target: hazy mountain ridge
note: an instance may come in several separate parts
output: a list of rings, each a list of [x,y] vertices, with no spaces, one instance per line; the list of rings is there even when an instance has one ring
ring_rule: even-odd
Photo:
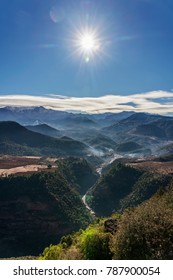
[[[78,125],[89,125],[93,126],[95,125],[94,121],[86,117],[88,116],[84,114],[75,114],[63,111],[51,110],[53,109],[47,109],[41,106],[39,107],[22,107],[24,108],[16,107],[11,107],[7,106],[9,107],[0,108],[0,118],[3,122],[3,120],[8,120],[18,122],[23,125],[27,125],[42,124],[44,123],[49,125],[53,125],[60,128],[65,126]]]
[[[58,130],[46,124],[41,124],[39,125],[30,125],[26,126],[27,129],[32,131],[35,132],[41,133],[41,134],[53,137],[58,138],[63,135],[62,134],[59,130]]]
[[[160,139],[173,140],[173,119],[166,118],[166,121],[165,119],[156,121],[149,124],[146,124],[135,127],[137,128],[132,132],[135,134],[136,134],[153,137],[160,138]]]
[[[124,145],[125,149],[120,149],[121,154],[132,153],[137,153],[136,152],[142,156],[158,153],[162,146],[166,146],[166,141],[170,141],[173,140],[173,135],[172,131],[173,123],[173,118],[165,116],[148,114],[148,113],[123,112],[119,113],[86,114],[72,113],[52,110],[41,107],[18,108],[14,107],[5,107],[0,109],[0,119],[17,121],[21,124],[29,124],[31,125],[40,123],[38,125],[27,127],[30,129],[52,137],[59,137],[62,135],[67,136],[90,146],[90,153],[92,153],[92,148],[94,154],[100,157],[104,156],[110,156],[110,154],[119,151],[119,146]],[[129,143],[133,142],[139,149],[129,149]]]
[[[159,115],[153,115],[146,113],[135,113],[130,116],[122,120],[121,120],[110,126],[103,128],[103,131],[112,132],[126,132],[131,130],[134,129],[134,128],[144,124],[149,124],[154,122],[163,120],[168,121],[173,120],[173,118]]]
[[[8,121],[4,122],[0,122],[0,130],[1,132],[0,137],[0,141],[3,146],[3,151],[1,145],[0,152],[5,154],[6,152],[8,155],[8,149],[5,149],[5,147],[10,145],[11,149],[10,153],[18,155],[16,151],[11,148],[18,146],[22,147],[23,146],[26,151],[26,155],[30,155],[32,148],[32,155],[60,155],[78,155],[82,156],[83,155],[87,155],[88,151],[88,147],[84,144],[78,141],[69,138],[67,139],[64,138],[56,139],[49,136],[43,135],[39,133],[33,132],[18,124],[18,123]],[[28,147],[28,152],[27,150]]]
[[[138,155],[140,154],[144,156],[155,155],[162,153],[161,148],[167,144],[168,142],[172,140],[172,126],[173,118],[165,116],[158,115],[154,115],[143,113],[135,113],[129,117],[118,122],[110,126],[106,127],[102,129],[102,133],[108,136],[117,142],[118,146],[124,145],[125,149],[124,152],[126,155],[125,150],[130,153],[130,148],[128,151],[128,142],[132,142],[137,146],[141,146],[141,148],[137,150]],[[133,153],[136,153],[135,148]]]
[[[47,109],[43,107],[15,108],[17,107],[5,107],[0,109],[0,118],[16,120],[23,124],[23,123],[33,124],[27,128],[49,136],[59,138],[62,136],[66,136],[82,143],[81,145],[85,145],[89,147],[88,156],[94,156],[93,161],[103,161],[109,157],[113,157],[114,153],[119,153],[125,155],[144,157],[152,155],[160,155],[166,153],[170,153],[169,149],[164,150],[161,148],[169,144],[173,141],[172,128],[173,118],[159,115],[153,115],[146,113],[123,112],[119,113],[86,114],[72,113]],[[29,154],[34,155],[34,151],[28,146],[23,147],[24,153],[22,153],[22,148],[19,143],[15,143],[14,147],[9,143],[4,143],[3,141],[1,150],[3,154],[6,150],[10,153],[16,154],[16,151],[20,151],[20,153],[26,155],[28,149]],[[86,151],[82,152],[75,149],[75,153],[69,155],[87,155]],[[40,155],[43,153],[38,149],[36,155]],[[46,154],[51,153],[53,156],[53,152],[48,149]],[[42,152],[46,153],[46,149]],[[37,123],[38,125],[33,125]]]

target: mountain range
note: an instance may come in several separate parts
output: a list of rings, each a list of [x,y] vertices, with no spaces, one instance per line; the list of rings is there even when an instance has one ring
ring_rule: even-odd
[[[47,155],[52,156],[50,155],[56,156],[83,155],[87,155],[88,149],[86,145],[78,141],[72,139],[68,137],[62,137],[58,139],[28,130],[28,129],[15,122],[9,121],[0,122],[0,153],[3,154],[26,155]]]

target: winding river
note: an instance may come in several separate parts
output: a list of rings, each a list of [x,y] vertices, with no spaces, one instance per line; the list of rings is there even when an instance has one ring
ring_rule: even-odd
[[[102,173],[103,168],[112,163],[115,159],[122,158],[123,156],[118,154],[114,154],[114,155],[99,166],[96,170],[96,171],[101,177]],[[86,196],[88,192],[92,187],[85,193],[85,194],[82,198],[82,200],[85,206],[90,212],[92,216],[96,216],[95,212],[92,209],[87,203],[86,200]]]

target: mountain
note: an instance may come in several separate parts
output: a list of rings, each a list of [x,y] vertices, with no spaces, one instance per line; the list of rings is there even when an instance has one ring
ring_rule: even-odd
[[[100,126],[101,127],[105,127],[121,120],[125,119],[135,113],[132,111],[128,111],[130,112],[122,111],[124,112],[116,113],[112,113],[106,112],[108,113],[94,114],[88,114],[87,117],[91,119],[95,122],[97,122]]]
[[[42,124],[38,125],[26,126],[27,129],[33,131],[33,132],[37,132],[41,134],[57,138],[63,135],[62,134],[59,130],[58,130],[49,126],[46,124]]]
[[[0,119],[2,119],[6,118],[6,120],[13,120],[11,119],[19,120],[19,119],[24,122],[28,120],[29,121],[35,121],[41,119],[45,119],[49,120],[50,119],[54,116],[59,116],[59,118],[64,118],[68,113],[62,111],[58,111],[49,109],[47,109],[41,106],[36,107],[21,107],[5,106],[7,107],[0,108]],[[40,115],[41,117],[41,118],[39,117]]]
[[[154,115],[147,113],[134,113],[134,114],[127,118],[120,123],[123,123],[128,124],[133,126],[133,125],[137,126],[141,124],[146,124],[161,120],[169,120],[173,119],[171,117],[163,116],[155,114]]]
[[[78,141],[68,138],[69,139],[63,138],[57,139],[37,133],[29,130],[15,122],[11,122],[7,121],[8,122],[0,122],[0,132],[1,130],[0,139],[0,153],[3,154],[29,155],[40,155],[65,156],[74,155],[78,156],[87,155],[88,151],[88,147],[84,144]]]
[[[132,142],[125,142],[117,145],[116,150],[116,151],[120,153],[120,152],[124,153],[131,152],[140,152],[141,148],[142,150],[142,146],[140,146],[140,145],[136,143],[131,141]]]
[[[95,127],[97,126],[95,122],[83,114],[69,114],[61,121],[61,125],[68,127],[69,127],[73,126],[77,128],[86,127],[91,127],[89,128]]]
[[[110,125],[115,122],[127,118],[135,112],[106,113],[98,114],[93,114],[69,113],[69,112],[47,109],[41,106],[39,107],[19,107],[7,106],[0,109],[0,120],[5,121],[9,120],[18,122],[22,124],[29,124],[31,125],[40,123],[53,124],[60,126],[64,125],[66,126],[70,126],[70,124],[76,125],[87,125],[95,127],[97,124],[101,126],[105,126]]]
[[[21,143],[18,141],[5,142],[1,140],[1,153],[8,153],[24,155],[28,154],[31,155],[66,155],[69,153],[70,156],[77,155],[92,157],[91,162],[101,163],[102,160],[107,159],[117,152],[123,155],[126,153],[135,156],[136,152],[141,157],[160,155],[162,152],[162,147],[167,145],[167,141],[173,141],[173,118],[159,115],[155,115],[144,113],[125,112],[117,113],[87,114],[77,114],[49,109],[42,107],[5,107],[0,109],[0,120],[14,120],[27,126],[29,130],[59,139],[59,145],[51,140],[48,146],[40,141],[40,145],[32,145],[25,140]],[[79,143],[79,153],[77,149],[77,143]],[[41,138],[48,143],[48,139]],[[60,138],[62,135],[69,138]],[[70,140],[72,147],[70,149]],[[56,149],[52,148],[56,145]],[[85,152],[81,151],[85,148]]]
[[[77,114],[69,113],[64,111],[60,111],[49,109],[47,109],[41,106],[39,107],[11,107],[7,106],[9,107],[0,108],[0,120],[5,121],[14,121],[24,125],[47,124],[51,126],[51,125],[57,128],[68,127],[84,127],[88,126],[95,127],[95,122],[84,115],[86,114]]]
[[[117,143],[117,151],[121,153],[127,152],[135,154],[136,152],[143,157],[157,155],[163,146],[165,146],[167,141],[173,140],[173,118],[165,116],[157,115],[153,115],[145,113],[135,113],[129,117],[113,124],[113,125],[102,128],[100,132],[106,136],[110,138]]]
[[[30,175],[12,176],[4,178],[0,178],[0,257],[9,257],[29,255],[39,255],[45,246],[58,242],[62,236],[85,227],[93,220],[86,209],[78,193],[74,189],[73,185],[64,178],[63,173],[57,170],[56,172],[44,172]]]
[[[96,133],[93,135],[91,135],[85,138],[85,142],[89,145],[98,150],[105,152],[107,152],[115,150],[116,144],[116,142],[111,139],[111,138],[101,134],[101,133],[96,134]]]
[[[155,115],[144,113],[135,113],[129,117],[118,122],[110,126],[103,128],[103,131],[109,133],[122,133],[127,132],[141,125],[152,123],[158,121],[168,120],[168,121],[172,119],[171,117],[167,117],[159,115]]]
[[[167,140],[173,140],[173,119],[170,118],[165,120],[166,119],[156,121],[149,124],[146,124],[138,126],[136,128],[133,132],[134,134],[141,135],[145,136],[154,137]]]

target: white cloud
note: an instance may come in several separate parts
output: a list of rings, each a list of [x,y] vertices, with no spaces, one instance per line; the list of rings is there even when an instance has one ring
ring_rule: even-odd
[[[151,92],[143,93],[127,95],[107,95],[99,97],[69,97],[53,94],[46,96],[16,95],[0,95],[0,106],[43,106],[47,108],[51,108],[55,110],[60,110],[77,111],[93,113],[98,113],[111,111],[112,112],[130,111],[155,113],[162,114],[171,114],[173,111],[173,92],[159,91],[153,91]],[[164,101],[162,104],[162,99]]]

